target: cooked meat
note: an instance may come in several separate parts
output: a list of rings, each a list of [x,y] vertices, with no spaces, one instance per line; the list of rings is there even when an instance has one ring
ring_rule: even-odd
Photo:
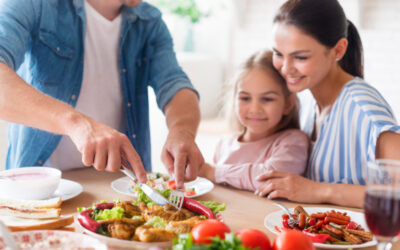
[[[297,216],[301,215],[299,214],[303,212],[306,214],[306,217],[309,217],[309,215],[304,209],[301,205],[299,205],[295,207],[294,211]]]
[[[181,208],[181,210],[186,216],[186,218],[190,218],[196,216],[196,214],[184,208]]]
[[[366,242],[368,241],[372,241],[373,237],[371,232],[368,232],[361,230],[347,229],[348,232],[359,237],[362,241]]]
[[[178,234],[189,233],[194,226],[195,225],[202,220],[200,218],[199,216],[194,216],[196,217],[192,217],[189,219],[181,221],[171,221],[167,224],[166,229],[167,230],[174,232],[176,234]]]
[[[187,215],[186,217],[187,212],[183,211],[183,209],[177,211],[176,208],[174,211],[169,207],[166,208],[162,206],[154,205],[152,207],[147,209],[146,211],[142,216],[147,220],[152,217],[157,216],[162,218],[166,221],[178,221],[187,219]]]
[[[111,237],[126,240],[130,240],[134,234],[137,227],[131,224],[125,223],[121,221],[116,221],[116,222],[109,224],[107,228],[109,233],[111,234]]]
[[[344,239],[352,244],[361,244],[362,242],[362,240],[357,236],[348,232],[349,231],[345,229],[344,231],[343,229],[343,235]]]
[[[143,242],[157,242],[170,241],[176,237],[176,234],[172,232],[168,231],[164,229],[154,228],[148,225],[147,225],[142,226],[137,228],[134,236],[133,239],[138,239]]]
[[[146,211],[147,210],[147,206],[145,202],[141,201],[138,205],[142,213]]]
[[[139,216],[141,215],[141,211],[140,207],[132,204],[131,202],[127,201],[122,201],[124,202],[117,203],[116,206],[119,207],[123,208],[125,210],[124,217],[130,217],[130,218],[134,216]]]
[[[174,212],[178,210],[172,205],[168,203],[167,202],[164,206],[164,210],[166,211],[170,211]]]
[[[132,219],[122,218],[120,219],[114,219],[102,220],[98,221],[102,226],[105,225],[106,227],[108,232],[110,233],[111,237],[121,239],[130,240],[134,234],[137,227],[138,227],[144,224],[146,222],[142,219]]]

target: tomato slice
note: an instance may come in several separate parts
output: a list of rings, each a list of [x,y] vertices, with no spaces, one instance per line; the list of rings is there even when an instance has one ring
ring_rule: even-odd
[[[193,190],[188,190],[190,191],[185,191],[185,196],[191,196],[196,195],[196,192]]]

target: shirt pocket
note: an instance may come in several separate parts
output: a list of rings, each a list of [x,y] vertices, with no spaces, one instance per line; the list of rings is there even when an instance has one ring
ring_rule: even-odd
[[[72,60],[75,55],[75,50],[65,42],[58,38],[57,34],[52,33],[44,30],[41,30],[38,35],[38,39],[32,51],[32,54],[36,63],[34,65],[37,73],[34,77],[36,81],[40,84],[55,84],[59,85],[67,72],[68,74],[68,68],[71,67]]]

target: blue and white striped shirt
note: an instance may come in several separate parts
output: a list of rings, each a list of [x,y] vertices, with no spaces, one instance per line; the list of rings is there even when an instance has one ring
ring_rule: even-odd
[[[322,121],[318,132],[318,136],[312,148],[309,160],[307,174],[308,178],[321,182],[337,183],[358,184],[365,185],[366,168],[367,162],[375,159],[375,154],[376,144],[379,134],[386,131],[400,132],[400,126],[398,126],[395,118],[389,105],[377,90],[366,83],[363,79],[356,77],[344,86],[329,113]],[[304,102],[304,94],[300,94],[299,97],[301,105],[300,119],[302,130],[310,137],[315,126],[314,125],[316,110],[316,102],[312,97],[308,96]]]

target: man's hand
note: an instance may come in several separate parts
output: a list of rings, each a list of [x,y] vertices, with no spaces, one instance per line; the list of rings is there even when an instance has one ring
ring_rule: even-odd
[[[121,157],[127,160],[132,167],[135,174],[142,183],[147,181],[146,173],[141,160],[139,156],[126,135],[114,129],[96,121],[82,114],[72,120],[74,120],[73,125],[68,134],[82,155],[82,161],[85,166],[92,166],[96,169],[101,171],[104,170],[112,172],[119,171],[121,167]]]
[[[161,158],[169,173],[175,177],[178,188],[183,188],[183,184],[184,180],[194,180],[197,176],[200,168],[204,162],[203,156],[200,151],[195,142],[195,136],[188,131],[186,131],[183,129],[177,129],[173,130],[170,130],[165,144],[163,148]]]

